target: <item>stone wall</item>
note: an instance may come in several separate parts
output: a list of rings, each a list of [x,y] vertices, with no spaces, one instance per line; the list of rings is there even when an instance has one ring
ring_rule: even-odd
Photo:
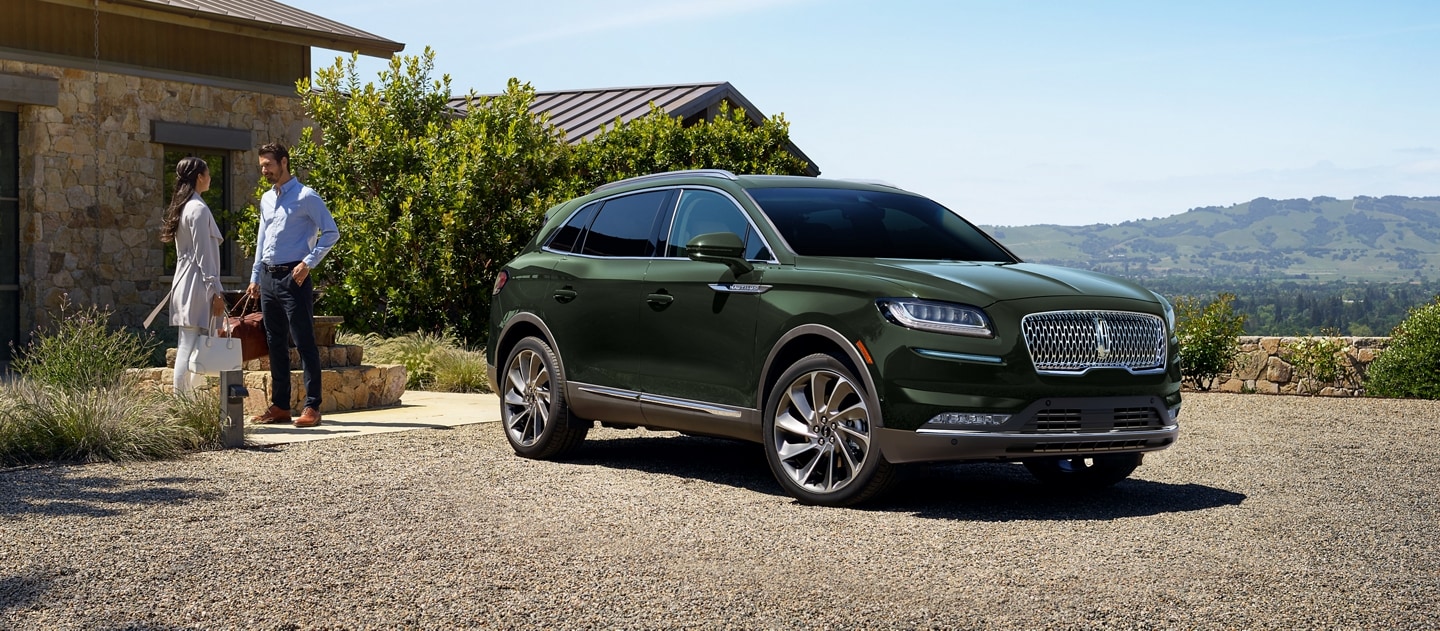
[[[1325,338],[1339,341],[1344,347],[1341,378],[1334,383],[1304,383],[1295,367],[1288,359],[1287,346],[1303,338],[1297,337],[1273,337],[1243,336],[1238,339],[1241,349],[1233,370],[1218,377],[1213,387],[1216,391],[1274,394],[1317,394],[1321,396],[1363,396],[1363,377],[1369,365],[1391,340],[1387,337],[1353,337]]]
[[[115,310],[117,324],[138,325],[169,288],[164,266],[164,249],[173,246],[159,242],[158,231],[170,191],[163,190],[165,173],[174,167],[163,163],[165,146],[151,139],[153,121],[250,131],[256,145],[272,141],[295,142],[305,124],[301,104],[295,97],[236,88],[0,59],[0,72],[58,80],[58,106],[20,105],[21,249],[21,332],[46,323],[66,293],[74,304],[108,305]],[[231,151],[230,208],[240,209],[250,204],[259,176],[254,150]],[[227,287],[248,282],[248,278],[226,278]]]
[[[363,346],[327,344],[319,345],[321,364],[322,413],[383,407],[398,404],[405,391],[407,372],[405,366],[397,364],[363,365]],[[243,377],[249,394],[244,404],[245,413],[252,415],[263,413],[269,406],[272,381],[268,356],[245,362]],[[140,386],[162,392],[173,392],[173,367],[176,357],[176,348],[167,350],[167,367],[135,370]],[[293,346],[290,351],[291,410],[296,416],[302,411],[305,395],[301,360]],[[218,385],[218,377],[209,377],[205,387],[212,388]]]

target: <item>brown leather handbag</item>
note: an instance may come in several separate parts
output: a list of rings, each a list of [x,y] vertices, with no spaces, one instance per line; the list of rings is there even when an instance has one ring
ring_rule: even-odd
[[[263,315],[260,311],[248,312],[246,306],[252,299],[247,295],[237,302],[236,306],[227,317],[230,331],[220,331],[219,335],[223,337],[232,336],[239,339],[241,343],[243,361],[249,361],[262,357],[266,357],[269,353]]]

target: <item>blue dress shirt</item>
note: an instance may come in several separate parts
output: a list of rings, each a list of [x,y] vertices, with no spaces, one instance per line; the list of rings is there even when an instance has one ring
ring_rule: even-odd
[[[267,191],[262,197],[260,205],[260,217],[255,258],[251,278],[251,283],[258,283],[264,264],[274,265],[302,261],[313,270],[339,239],[337,226],[325,203],[314,190],[300,183],[297,178],[292,177],[284,183]]]

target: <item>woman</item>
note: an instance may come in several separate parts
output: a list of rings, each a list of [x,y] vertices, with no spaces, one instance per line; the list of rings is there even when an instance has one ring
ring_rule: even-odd
[[[174,388],[177,393],[187,393],[204,383],[204,376],[193,373],[189,360],[199,336],[211,326],[212,319],[225,316],[225,303],[219,278],[221,232],[201,194],[210,188],[211,179],[207,164],[202,159],[192,156],[181,159],[176,168],[176,188],[165,215],[160,236],[162,242],[175,242],[177,259],[169,303],[170,323],[180,328],[174,375]]]

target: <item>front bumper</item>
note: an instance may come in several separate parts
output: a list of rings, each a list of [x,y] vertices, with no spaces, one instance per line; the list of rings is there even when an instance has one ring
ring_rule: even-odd
[[[1085,456],[1112,453],[1156,451],[1172,446],[1178,437],[1178,407],[1168,410],[1160,397],[1096,397],[1092,398],[1055,398],[1036,401],[1000,426],[979,428],[939,427],[926,426],[916,430],[879,428],[875,437],[886,460],[892,463],[939,461],[1000,461],[1057,456]]]

